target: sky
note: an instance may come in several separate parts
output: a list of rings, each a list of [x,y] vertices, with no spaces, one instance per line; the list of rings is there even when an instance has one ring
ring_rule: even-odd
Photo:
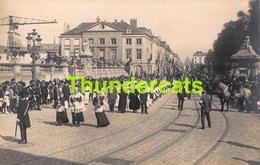
[[[247,12],[249,0],[43,0],[0,0],[0,19],[9,15],[48,20],[52,20],[56,19],[58,23],[54,24],[28,25],[20,26],[17,32],[21,34],[22,44],[26,45],[26,35],[34,29],[41,35],[42,43],[53,43],[54,37],[57,44],[60,34],[63,33],[63,27],[65,22],[70,25],[71,30],[82,22],[95,22],[97,15],[103,21],[113,22],[116,18],[118,21],[123,20],[129,24],[131,18],[137,18],[137,26],[141,27],[145,27],[152,30],[153,34],[159,36],[169,44],[174,53],[177,53],[183,62],[187,56],[191,59],[194,52],[199,51],[206,52],[212,48],[214,41],[223,28],[223,24],[231,20],[237,20],[237,12],[242,10]],[[0,26],[0,45],[7,45],[7,36],[8,26]]]

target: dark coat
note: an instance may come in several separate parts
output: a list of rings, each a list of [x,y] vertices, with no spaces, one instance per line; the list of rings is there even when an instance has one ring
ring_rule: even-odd
[[[41,95],[41,88],[37,87],[33,90],[35,90],[35,95],[38,97],[42,96]]]
[[[124,89],[122,89],[120,94],[118,95],[120,95],[118,109],[120,111],[125,112],[126,108],[127,100],[127,95],[129,95],[122,90]]]
[[[69,100],[70,94],[70,90],[69,86],[65,85],[64,85],[62,89],[64,96],[66,99],[67,100]]]
[[[42,85],[41,88],[42,97],[46,97],[48,93],[47,88],[47,86],[46,85]]]
[[[28,111],[28,106],[29,102],[30,101],[21,99],[20,98],[19,103],[17,110],[17,116],[20,121],[20,122],[24,123],[24,124],[26,127],[27,128],[31,127],[30,122]]]
[[[114,86],[113,89],[113,93],[110,93],[109,89],[108,92],[107,96],[108,100],[108,103],[109,105],[114,104],[115,104],[115,103],[117,99],[117,90]]]
[[[148,97],[148,94],[146,93],[142,94],[140,94],[140,101],[142,102],[146,102]]]
[[[130,93],[129,96],[130,101],[129,106],[130,109],[135,110],[136,110],[140,109],[140,101],[138,97],[138,93],[136,92],[137,93],[132,94],[134,93]]]
[[[185,88],[183,88],[182,91],[182,93],[177,93],[177,97],[180,99],[184,99],[185,96],[186,98]]]
[[[212,111],[211,110],[211,100],[209,96],[207,95],[203,95],[201,98],[200,104],[201,106],[201,112],[204,113]]]
[[[54,100],[57,101],[58,101],[58,87],[56,85],[54,88]]]

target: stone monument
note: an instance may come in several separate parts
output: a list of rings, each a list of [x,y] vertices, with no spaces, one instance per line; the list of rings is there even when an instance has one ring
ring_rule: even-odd
[[[231,56],[230,60],[232,68],[231,72],[235,75],[237,76],[240,75],[244,75],[248,78],[251,77],[255,77],[259,72],[260,74],[260,56],[256,54],[254,50],[250,44],[250,40],[249,36],[246,36],[240,49],[237,53]]]
[[[91,76],[92,68],[92,59],[91,61],[92,57],[92,54],[90,50],[88,40],[86,39],[84,40],[83,41],[82,48],[80,52],[81,63],[83,66],[84,77],[85,76]]]

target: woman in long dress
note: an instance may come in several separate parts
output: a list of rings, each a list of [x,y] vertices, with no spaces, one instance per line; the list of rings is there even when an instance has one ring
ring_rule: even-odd
[[[58,126],[60,126],[64,123],[68,123],[69,121],[68,117],[67,116],[68,102],[64,96],[64,94],[62,93],[60,94],[60,98],[59,102],[60,101],[56,109],[57,109],[56,118],[56,120],[58,124]]]
[[[72,114],[72,121],[75,127],[75,124],[78,128],[80,126],[80,122],[84,122],[83,109],[83,108],[82,104],[84,103],[84,99],[83,95],[79,92],[79,88],[77,87],[75,87],[75,93],[71,95],[69,100],[70,100],[72,106],[71,110]]]
[[[135,93],[130,93],[129,96],[130,101],[129,104],[129,108],[133,110],[133,113],[137,113],[137,110],[140,109],[140,101],[138,97],[139,94],[137,90],[135,90]]]
[[[128,94],[123,91],[125,90],[121,89],[121,93],[118,95],[120,96],[119,100],[118,111],[122,112],[120,113],[125,113],[127,104],[127,98]]]
[[[104,105],[108,107],[108,103],[105,102],[104,97],[105,96],[102,96],[98,93],[96,93],[96,97],[93,100],[94,109],[97,121],[97,127],[105,127],[109,125],[110,123],[104,111],[103,105],[104,107]]]

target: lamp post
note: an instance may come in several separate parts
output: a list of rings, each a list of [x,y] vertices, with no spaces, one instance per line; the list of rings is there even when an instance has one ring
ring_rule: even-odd
[[[30,56],[32,59],[32,80],[35,81],[36,79],[36,74],[35,61],[40,57],[39,53],[39,49],[41,44],[42,38],[41,40],[40,35],[37,35],[36,28],[35,30],[34,28],[32,33],[28,33],[28,36],[26,37],[27,41],[27,51],[31,54]]]

